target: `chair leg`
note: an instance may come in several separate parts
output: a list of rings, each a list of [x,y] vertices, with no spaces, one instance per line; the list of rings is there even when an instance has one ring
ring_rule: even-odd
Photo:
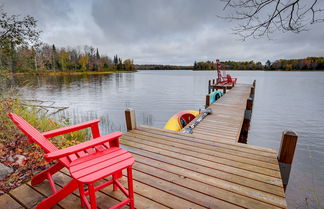
[[[64,168],[64,165],[60,164],[62,163],[57,163],[55,164],[49,168],[39,173],[32,177],[32,181],[31,182],[32,185],[36,185],[42,182],[46,179],[47,179],[48,175],[49,172],[51,176],[52,175],[57,172],[63,168]]]
[[[120,178],[122,177],[122,171],[118,171],[114,173],[113,176],[114,183],[113,184],[113,189],[115,192],[118,188],[117,184],[114,182],[116,181]]]
[[[85,197],[84,190],[84,184],[79,183],[79,189],[80,195],[81,207],[84,207],[85,205],[85,204],[82,198],[83,198],[84,195]]]
[[[122,171],[118,171],[115,173],[113,174],[117,177],[115,178],[118,179],[122,177],[123,176]]]
[[[118,179],[116,174],[114,174],[112,175],[113,181],[113,191],[117,191],[118,190],[118,186],[117,186],[116,182]]]
[[[134,203],[134,196],[133,181],[132,172],[132,168],[130,165],[127,169],[128,183],[128,188],[130,203],[130,209],[134,209],[135,208]]]
[[[89,189],[89,193],[90,199],[91,209],[97,209],[96,198],[94,186],[93,182],[92,184],[90,184],[88,185]]]
[[[36,209],[49,209],[55,205],[60,201],[70,194],[75,190],[78,188],[78,184],[76,180],[72,179],[70,182],[61,189],[47,198],[43,200],[37,205]]]

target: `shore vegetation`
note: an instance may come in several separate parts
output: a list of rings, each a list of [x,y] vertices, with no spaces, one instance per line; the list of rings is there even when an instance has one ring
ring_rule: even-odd
[[[51,164],[43,158],[45,152],[35,143],[30,144],[25,134],[21,132],[11,120],[8,115],[8,113],[13,112],[21,116],[33,126],[41,132],[56,129],[65,126],[70,125],[70,121],[66,119],[58,120],[48,116],[37,108],[28,106],[14,93],[6,91],[6,93],[0,91],[0,116],[1,120],[0,127],[0,160],[1,168],[7,169],[8,171],[0,180],[0,195],[13,189],[30,180],[33,175],[47,168]],[[88,139],[88,132],[86,131],[79,131],[50,139],[53,144],[59,148],[65,148],[82,142]]]

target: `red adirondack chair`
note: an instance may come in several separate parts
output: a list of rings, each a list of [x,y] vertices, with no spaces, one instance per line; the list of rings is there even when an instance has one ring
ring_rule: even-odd
[[[75,190],[79,188],[77,180],[73,178],[69,183],[59,190],[56,189],[52,175],[65,167],[70,170],[72,162],[78,159],[84,160],[88,156],[93,159],[96,155],[90,155],[99,152],[105,153],[110,152],[109,149],[120,151],[120,148],[116,149],[119,145],[119,137],[123,135],[120,131],[103,136],[100,136],[98,124],[101,120],[94,120],[75,125],[41,133],[33,127],[21,117],[10,112],[9,115],[12,120],[28,137],[30,143],[37,143],[47,154],[45,157],[49,159],[56,159],[58,162],[46,170],[39,173],[32,178],[31,184],[34,185],[41,183],[46,179],[48,179],[53,194],[39,203],[37,208],[50,208]],[[60,150],[51,143],[48,139],[49,138],[80,130],[86,128],[91,128],[93,139],[68,148],[62,149]],[[113,170],[113,179],[118,179],[122,176],[121,170]],[[114,185],[114,190],[116,190],[118,185],[119,189],[121,184],[117,181],[111,181]],[[86,203],[81,200],[81,204],[83,205]],[[133,201],[131,197],[127,202]],[[99,187],[103,189],[103,186]],[[133,208],[132,204],[130,208]]]
[[[237,78],[233,78],[223,70],[221,69],[223,65],[222,65],[218,59],[216,59],[215,66],[216,66],[217,74],[216,84],[219,85],[227,85],[234,86],[236,84]],[[222,75],[221,71],[223,71],[224,75]]]

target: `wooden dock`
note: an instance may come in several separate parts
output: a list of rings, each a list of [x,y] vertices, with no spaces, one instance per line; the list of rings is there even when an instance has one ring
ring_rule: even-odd
[[[208,107],[212,109],[212,114],[209,115],[193,129],[193,135],[205,140],[239,142],[242,127],[244,120],[245,112],[248,98],[251,96],[251,89],[252,85],[242,84],[238,84],[229,91],[215,103]],[[195,122],[193,121],[189,125]]]
[[[209,107],[213,109],[212,115],[207,116],[194,130],[193,134],[180,133],[152,127],[141,126],[124,134],[121,139],[121,146],[130,152],[134,157],[136,161],[133,167],[133,173],[135,192],[135,204],[136,208],[250,208],[287,208],[277,157],[277,153],[273,150],[240,143],[233,143],[238,140],[244,119],[244,113],[247,105],[246,101],[250,94],[251,85],[237,85],[220,100]],[[33,186],[26,184],[0,197],[0,206],[4,208],[34,208],[40,200],[51,194],[49,183],[45,181],[39,185]],[[99,208],[107,208],[124,198],[120,191],[113,192],[110,186],[97,193],[98,204]],[[58,204],[55,208],[81,208],[77,190]],[[55,175],[57,187],[61,187],[70,180],[69,172],[64,169]],[[122,182],[127,187],[124,176]]]

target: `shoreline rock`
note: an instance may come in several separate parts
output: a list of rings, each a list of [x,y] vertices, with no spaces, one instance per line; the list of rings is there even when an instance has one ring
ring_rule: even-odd
[[[9,167],[2,163],[0,163],[0,180],[2,181],[4,179],[10,174],[14,171],[13,169]]]

